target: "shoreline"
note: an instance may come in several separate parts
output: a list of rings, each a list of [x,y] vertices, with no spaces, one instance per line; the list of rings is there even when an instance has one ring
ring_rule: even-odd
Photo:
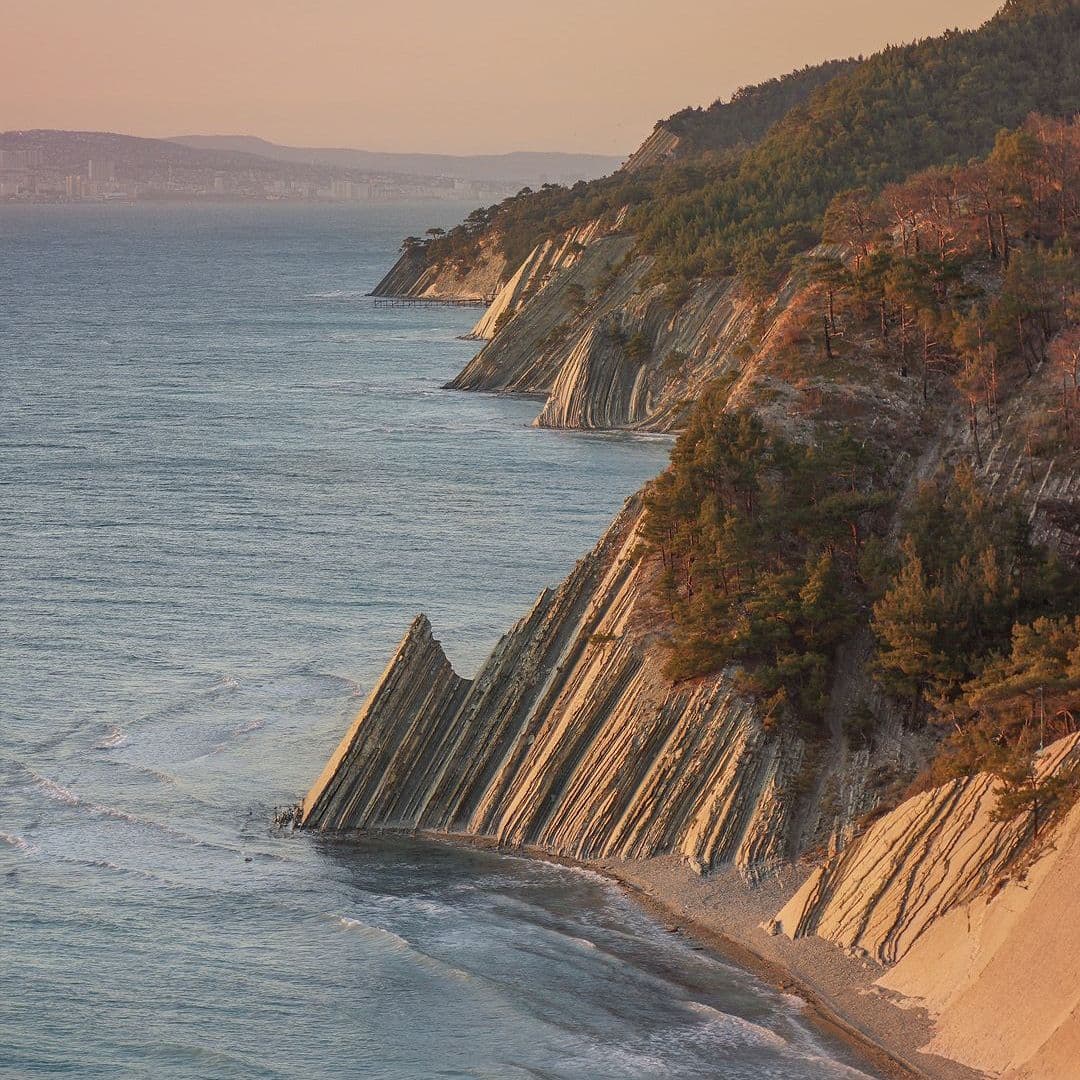
[[[598,874],[617,887],[665,931],[681,934],[719,959],[744,970],[780,992],[801,998],[805,1006],[805,1018],[814,1029],[844,1045],[885,1080],[979,1080],[983,1075],[947,1058],[919,1054],[923,1062],[910,1058],[931,1036],[931,1024],[924,1011],[901,1007],[871,987],[874,980],[885,970],[872,962],[853,959],[831,943],[815,937],[798,941],[766,934],[758,924],[775,912],[802,880],[749,887],[730,869],[702,879],[677,857],[661,856],[648,860],[584,860],[557,855],[540,848],[507,847],[488,837],[423,830],[411,835],[453,846],[472,847]],[[701,909],[702,894],[715,890],[725,898]],[[824,978],[814,969],[820,968],[829,974]],[[724,903],[737,895],[738,904]]]

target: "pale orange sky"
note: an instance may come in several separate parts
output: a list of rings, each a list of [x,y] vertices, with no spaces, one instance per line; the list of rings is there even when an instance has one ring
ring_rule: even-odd
[[[626,153],[641,140],[655,120],[687,104],[707,104],[743,85],[822,59],[876,51],[882,45],[978,24],[1000,7],[1000,0],[574,0],[480,2],[476,0],[84,0],[0,0],[0,130],[37,127],[107,130],[150,136],[202,133],[251,134],[298,145],[338,145],[378,150],[477,153],[523,149]]]

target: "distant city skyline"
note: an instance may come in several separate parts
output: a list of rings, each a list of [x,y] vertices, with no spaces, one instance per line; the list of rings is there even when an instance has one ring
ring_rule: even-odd
[[[97,130],[156,137],[196,134],[250,134],[293,145],[354,147],[382,151],[475,154],[528,150],[626,154],[638,144],[656,120],[686,105],[706,105],[738,88],[823,59],[874,52],[885,45],[982,23],[1002,0],[908,0],[903,4],[868,4],[863,0],[826,0],[811,6],[800,0],[579,0],[551,0],[539,7],[463,0],[451,6],[429,0],[381,6],[344,0],[241,0],[146,4],[140,0],[59,1],[48,5],[19,5],[6,14],[0,45],[0,129],[46,128]]]

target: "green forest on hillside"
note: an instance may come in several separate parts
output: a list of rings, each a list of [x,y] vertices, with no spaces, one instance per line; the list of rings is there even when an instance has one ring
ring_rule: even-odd
[[[818,91],[805,105],[797,106],[727,175],[709,177],[692,191],[642,207],[631,219],[645,249],[656,256],[656,277],[677,292],[682,281],[736,271],[768,278],[818,239],[830,199],[845,189],[864,186],[874,191],[928,166],[958,164],[989,152],[1000,129],[1019,126],[1030,112],[1066,117],[1080,111],[1080,6],[1071,4],[1056,11],[1022,15],[1007,10],[976,31],[950,33],[914,45],[886,49]]]
[[[423,244],[428,260],[450,260],[467,266],[479,256],[481,238],[494,234],[511,265],[522,261],[539,241],[628,207],[661,205],[704,186],[710,179],[728,173],[741,154],[760,139],[786,113],[840,73],[853,69],[857,60],[833,60],[738,90],[729,102],[717,101],[706,109],[689,107],[658,123],[681,138],[679,161],[640,172],[619,171],[611,176],[566,187],[550,183],[535,191],[527,188],[499,204],[474,211],[463,224],[445,233],[437,230],[425,240],[410,237],[405,243],[414,249]]]
[[[885,517],[893,498],[882,461],[823,423],[810,447],[798,447],[768,431],[749,409],[731,411],[719,389],[701,398],[672,455],[672,464],[647,493],[646,543],[663,567],[660,587],[676,624],[668,673],[681,679],[741,663],[743,689],[759,698],[770,724],[795,723],[812,732],[828,726],[827,695],[840,644],[862,625],[874,635],[876,682],[917,723],[930,721],[946,732],[932,780],[991,767],[1006,780],[1002,805],[1016,809],[1054,801],[1034,780],[1033,755],[1043,742],[1080,724],[1080,575],[1031,541],[1029,524],[1016,503],[983,495],[969,468],[923,486],[902,518],[902,538],[895,555],[883,544]],[[951,169],[932,168],[874,194],[864,187],[837,195],[825,213],[825,234],[845,256],[810,258],[802,271],[808,303],[795,345],[824,367],[839,358],[908,380],[923,399],[962,405],[976,462],[982,459],[981,439],[999,430],[1003,405],[1036,371],[1047,372],[1062,391],[1047,404],[1028,452],[1046,457],[1080,455],[1080,124],[1033,116],[1021,129],[1000,133],[988,158]]]
[[[498,205],[474,211],[461,226],[427,241],[427,258],[470,264],[478,255],[481,237],[495,235],[511,263],[520,262],[541,239],[629,207],[628,228],[639,236],[640,250],[655,256],[654,280],[664,283],[677,302],[696,278],[740,272],[755,281],[768,282],[819,239],[828,202],[842,190],[863,185],[874,191],[931,165],[957,165],[990,152],[999,129],[1018,127],[1031,112],[1064,117],[1080,111],[1080,7],[1072,0],[1015,0],[982,27],[885,50],[861,62],[834,61],[740,91],[730,103],[678,113],[668,121],[708,152],[643,172],[624,173],[567,188],[549,184],[537,192],[524,191]]]
[[[682,139],[677,161],[566,188],[551,185],[475,212],[459,228],[408,244],[427,258],[470,266],[486,244],[497,244],[513,267],[541,240],[619,212],[676,309],[702,279],[737,274],[745,291],[765,299],[788,273],[803,304],[771,361],[782,378],[861,367],[866,383],[901,380],[910,403],[963,415],[975,465],[1002,428],[1003,406],[1037,375],[1050,374],[1060,388],[1027,436],[1027,455],[1080,461],[1080,86],[1080,4],[1075,0],[1013,0],[980,28],[889,48],[860,62],[836,61],[740,91],[730,102],[681,111],[662,123]],[[770,727],[822,734],[861,720],[829,714],[829,691],[843,643],[858,634],[873,641],[875,683],[913,723],[941,732],[931,780],[989,767],[1003,777],[1002,811],[1041,810],[1067,794],[1037,781],[1032,760],[1042,742],[1080,722],[1080,595],[1076,575],[1035,544],[1015,503],[981,496],[969,470],[939,475],[900,516],[889,456],[853,440],[825,409],[817,409],[813,446],[771,430],[749,409],[730,409],[725,388],[700,397],[664,473],[648,492],[644,543],[661,568],[658,588],[674,623],[668,674],[682,680],[738,664],[743,688],[760,702]]]

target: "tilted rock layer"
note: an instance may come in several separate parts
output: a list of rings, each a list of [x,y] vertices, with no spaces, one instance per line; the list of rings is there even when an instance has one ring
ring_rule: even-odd
[[[481,256],[472,265],[466,266],[449,261],[438,263],[430,262],[422,247],[405,250],[394,265],[373,290],[372,295],[378,297],[402,297],[418,299],[474,301],[490,301],[502,286],[508,271],[505,257],[499,249],[498,237],[489,237],[483,242]]]
[[[778,915],[776,928],[795,938],[813,932],[851,950],[858,950],[887,965],[900,959],[935,920],[995,883],[1030,840],[1030,820],[1018,818],[1004,821],[995,818],[999,781],[987,774],[979,774],[913,796],[884,817],[836,857],[817,869]],[[1050,746],[1041,759],[1042,773],[1047,774],[1074,762],[1079,736],[1072,736]]]
[[[900,962],[878,981],[880,986],[904,996],[911,1004],[927,1008],[936,1019],[936,1034],[925,1050],[1004,1077],[1031,1080],[1074,1077],[1080,1070],[1080,921],[1075,917],[1080,885],[1080,808],[1076,806],[1027,873],[953,910],[929,927]]]
[[[788,803],[783,794],[787,777],[798,768],[804,748],[796,739],[783,742],[764,733],[751,705],[736,693],[727,675],[673,687],[658,671],[664,652],[649,636],[640,579],[649,566],[635,555],[639,503],[633,499],[595,549],[557,590],[543,592],[533,609],[498,645],[472,681],[456,676],[423,615],[415,620],[380,682],[302,805],[301,824],[313,829],[424,829],[489,837],[509,846],[530,845],[572,857],[640,857],[675,852],[701,868],[732,859],[750,876],[784,857]]]
[[[782,287],[768,306],[752,301],[732,277],[701,283],[675,308],[661,286],[650,283],[651,258],[635,255],[636,237],[621,231],[626,214],[618,211],[539,243],[518,267],[509,267],[495,236],[486,237],[475,263],[467,268],[448,262],[429,262],[422,249],[405,252],[376,289],[373,295],[462,300],[489,299],[489,306],[469,336],[487,343],[447,386],[452,389],[530,395],[546,399],[536,423],[542,427],[670,432],[682,425],[689,404],[711,380],[735,375],[744,363],[739,352],[753,332],[765,333],[793,296],[791,284]]]
[[[995,818],[999,781],[985,773],[918,794],[897,807],[839,854],[814,871],[768,929],[795,937],[815,933],[853,952],[892,966],[877,984],[928,1010],[938,1020],[936,1036],[925,1049],[979,1069],[1019,1077],[1070,1077],[1080,1055],[1080,935],[1071,911],[1080,892],[1080,808],[1073,811],[1029,870],[1018,874],[1032,841],[1031,815],[1004,821]],[[1054,742],[1039,758],[1040,777],[1075,767],[1080,757],[1080,734]]]

